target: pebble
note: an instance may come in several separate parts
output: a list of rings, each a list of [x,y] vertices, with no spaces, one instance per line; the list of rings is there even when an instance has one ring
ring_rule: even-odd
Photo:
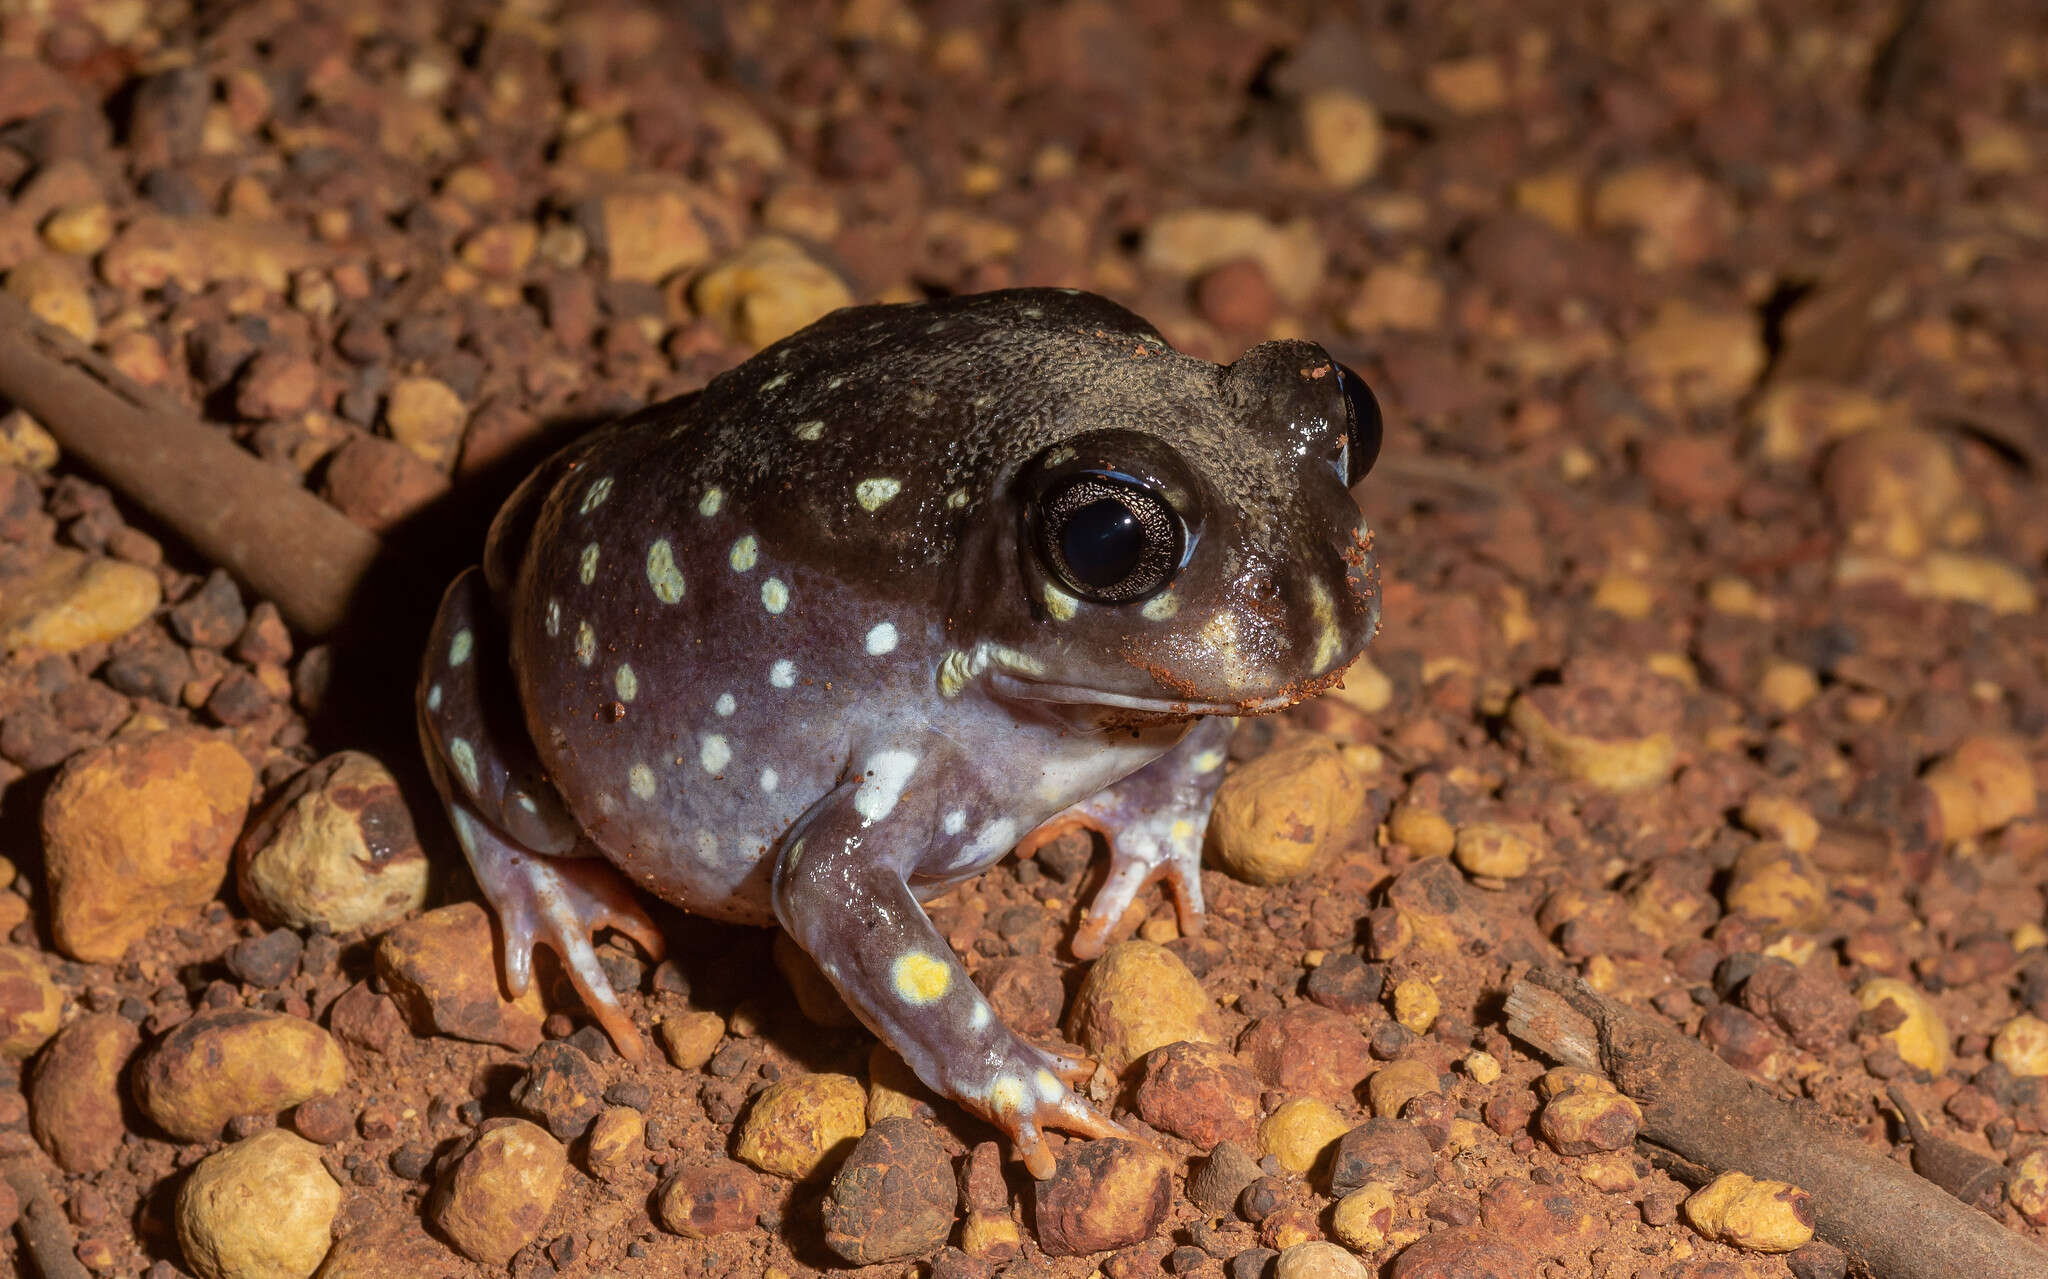
[[[1280,1252],[1274,1267],[1274,1279],[1371,1279],[1371,1273],[1363,1263],[1342,1247],[1324,1241],[1305,1241],[1293,1245]]]
[[[449,482],[440,471],[408,449],[392,440],[367,434],[355,434],[328,461],[322,490],[324,498],[355,522],[374,532],[384,533],[444,494]]]
[[[146,1051],[134,1072],[134,1091],[142,1112],[173,1137],[186,1142],[211,1141],[230,1118],[247,1114],[273,1114],[314,1097],[338,1092],[346,1082],[349,1068],[339,1046],[329,1032],[306,1019],[282,1013],[231,1009],[201,1013],[183,1022]]]
[[[1684,1216],[1702,1234],[1740,1248],[1767,1253],[1791,1252],[1812,1240],[1815,1217],[1809,1193],[1785,1182],[1753,1178],[1737,1170],[1723,1173],[1684,1200]]]
[[[122,1077],[139,1044],[139,1030],[128,1018],[112,1013],[82,1015],[62,1028],[38,1061],[26,1091],[31,1129],[39,1144],[66,1171],[80,1175],[107,1169],[121,1149],[124,1133]]]
[[[1651,321],[1630,338],[1625,352],[1631,369],[1654,383],[1667,383],[1682,402],[1700,408],[1731,403],[1749,390],[1765,366],[1767,355],[1758,314],[1746,309],[1714,309],[1701,307],[1675,297],[1662,303]]]
[[[1435,1177],[1435,1157],[1424,1134],[1414,1125],[1391,1117],[1373,1117],[1343,1135],[1331,1155],[1330,1176],[1332,1191],[1340,1196],[1375,1182],[1406,1188],[1430,1182]]]
[[[259,352],[236,378],[235,411],[243,418],[255,421],[270,421],[294,417],[310,408],[321,389],[321,375],[317,364],[305,354],[292,350],[274,349]]]
[[[48,472],[59,460],[60,450],[56,441],[44,427],[23,410],[15,409],[0,415],[0,464],[28,472]]]
[[[867,1129],[834,1175],[822,1208],[826,1243],[836,1255],[853,1265],[871,1265],[920,1257],[944,1245],[953,1227],[957,1194],[951,1163],[942,1144],[927,1123],[907,1118],[888,1118]]]
[[[691,298],[699,313],[707,317],[728,339],[754,351],[778,341],[833,310],[853,304],[853,296],[844,282],[829,268],[809,258],[795,242],[774,236],[762,236],[748,243],[740,252],[705,271],[692,285]]]
[[[1172,1198],[1172,1166],[1164,1155],[1152,1148],[1120,1137],[1068,1143],[1059,1153],[1053,1177],[1034,1185],[1037,1231],[1041,1248],[1049,1256],[1075,1256],[1124,1247],[1152,1237],[1164,1222]]]
[[[1218,863],[1229,873],[1245,882],[1262,885],[1285,883],[1315,872],[1327,859],[1334,840],[1356,819],[1364,802],[1364,789],[1357,771],[1348,764],[1343,747],[1323,739],[1311,739],[1267,753],[1231,771],[1218,791],[1208,833]]]
[[[722,1160],[713,1163],[682,1168],[663,1184],[656,1201],[656,1217],[664,1228],[687,1239],[703,1239],[752,1227],[762,1208],[762,1186],[753,1172],[739,1164]]]
[[[1325,278],[1326,250],[1313,222],[1303,217],[1278,226],[1256,213],[1234,209],[1194,207],[1169,211],[1154,218],[1145,232],[1141,255],[1147,269],[1172,279],[1190,280],[1217,266],[1248,258],[1256,261],[1277,295],[1290,304],[1298,304],[1310,297]]]
[[[223,570],[215,568],[203,581],[199,588],[168,610],[173,632],[188,646],[223,650],[238,637],[246,624],[248,613],[233,579]]]
[[[1378,168],[1384,148],[1384,130],[1378,113],[1371,103],[1351,90],[1333,87],[1318,89],[1306,94],[1300,105],[1301,130],[1308,157],[1326,186],[1341,190],[1353,188],[1372,176]]]
[[[393,927],[378,941],[376,967],[415,1033],[444,1035],[528,1052],[539,1044],[544,1013],[536,983],[516,1000],[507,999],[502,992],[490,919],[481,904],[465,902],[432,910]]]
[[[1259,1081],[1231,1053],[1216,1045],[1182,1042],[1158,1048],[1141,1059],[1141,1075],[1133,1100],[1137,1114],[1153,1127],[1180,1137],[1205,1150],[1226,1139],[1246,1143],[1254,1140],[1261,1091]]]
[[[1345,328],[1358,333],[1393,331],[1426,332],[1440,328],[1447,301],[1445,285],[1426,269],[1391,263],[1376,265],[1368,271],[1356,295],[1344,306],[1341,316]]]
[[[1942,540],[1947,519],[1965,502],[1967,490],[1953,450],[1944,436],[1912,425],[1885,425],[1858,432],[1837,443],[1829,452],[1820,480],[1833,520],[1849,546],[1903,560],[1916,559]]]
[[[1372,1073],[1367,1083],[1367,1099],[1374,1115],[1389,1118],[1397,1116],[1405,1105],[1415,1097],[1438,1091],[1441,1085],[1437,1073],[1428,1063],[1413,1057],[1387,1063]]]
[[[602,1108],[602,1085],[587,1055],[564,1041],[542,1043],[529,1054],[526,1072],[512,1089],[511,1100],[519,1114],[544,1126],[558,1140],[568,1142],[584,1135]]]
[[[1669,732],[1656,731],[1636,736],[1606,737],[1567,731],[1552,720],[1536,701],[1527,695],[1517,697],[1508,708],[1510,721],[1522,735],[1531,761],[1610,793],[1629,794],[1659,786],[1670,776],[1677,759],[1677,745]]]
[[[1995,1034],[1991,1048],[1991,1058],[2017,1078],[2048,1076],[2048,1022],[2031,1015],[2023,1014],[2010,1020]]]
[[[42,953],[34,948],[0,945],[0,1059],[16,1062],[26,1060],[57,1033],[64,1003],[62,992],[54,985]]]
[[[449,1261],[447,1246],[430,1235],[416,1211],[374,1215],[342,1233],[333,1244],[318,1273],[319,1279],[389,1279],[393,1276],[435,1276],[443,1272]],[[144,1279],[159,1279],[154,1275],[146,1275]]]
[[[384,408],[384,423],[392,439],[441,473],[452,469],[470,413],[461,396],[444,382],[424,375],[400,378],[391,386]]]
[[[639,178],[625,181],[599,199],[596,212],[605,251],[610,280],[657,283],[675,273],[702,266],[712,256],[712,244],[687,187],[666,179]]]
[[[656,1026],[656,1038],[673,1065],[684,1071],[701,1069],[709,1060],[726,1033],[726,1021],[716,1013],[704,1010],[691,1010],[664,1017]]]
[[[67,547],[53,547],[27,576],[11,583],[0,605],[0,644],[10,653],[70,653],[94,644],[115,640],[147,620],[162,600],[157,575],[142,566],[90,555]]]
[[[1347,1016],[1358,1016],[1378,1007],[1384,989],[1385,972],[1383,967],[1367,963],[1355,954],[1340,953],[1331,956],[1310,972],[1304,983],[1304,992],[1312,1002]]]
[[[1450,856],[1456,846],[1457,829],[1440,813],[1413,801],[1404,801],[1390,812],[1387,824],[1388,834],[1392,841],[1405,846],[1419,858]]]
[[[858,1081],[847,1075],[825,1073],[804,1075],[772,1084],[758,1095],[740,1127],[734,1153],[739,1160],[766,1173],[794,1181],[804,1181],[828,1171],[866,1130],[866,1095]]]
[[[172,729],[120,737],[76,755],[62,770],[43,802],[42,825],[51,892],[51,926],[58,950],[87,962],[113,962],[159,923],[190,916],[218,893],[256,777],[243,756],[225,741],[194,729]]]
[[[112,239],[113,220],[110,208],[103,200],[93,200],[64,206],[51,213],[40,228],[42,238],[49,247],[60,253],[84,257],[94,255]]]
[[[2018,1159],[2012,1166],[2006,1184],[2006,1196],[2013,1206],[2028,1222],[2037,1225],[2048,1224],[2048,1148],[2029,1152]]]
[[[1924,773],[1921,783],[1930,802],[1932,834],[1943,842],[1956,842],[1995,830],[2036,811],[2038,799],[2035,771],[2024,743],[2002,734],[1968,737]]]
[[[428,1217],[443,1236],[465,1256],[487,1265],[502,1267],[540,1233],[560,1191],[567,1164],[565,1148],[537,1125],[514,1117],[486,1120],[455,1152],[428,1202]]]
[[[1203,273],[1195,282],[1193,300],[1198,313],[1211,324],[1226,330],[1261,334],[1271,325],[1277,306],[1277,298],[1261,267],[1255,259],[1243,258],[1216,266]]]
[[[1391,1001],[1396,1023],[1418,1036],[1426,1034],[1434,1024],[1441,1010],[1441,1001],[1433,986],[1418,977],[1401,980],[1394,988]]]
[[[99,336],[98,316],[83,269],[66,258],[46,254],[29,258],[8,272],[4,287],[7,294],[16,299],[37,318],[83,343],[92,344]]]
[[[1386,1246],[1399,1205],[1399,1198],[1394,1187],[1387,1182],[1369,1182],[1342,1196],[1332,1210],[1330,1229],[1333,1236],[1346,1246],[1362,1253],[1374,1253]]]
[[[788,982],[800,1011],[812,1024],[832,1028],[851,1028],[859,1026],[859,1022],[811,957],[784,932],[777,930],[771,948],[773,961]]]
[[[1370,1044],[1354,1019],[1316,1004],[1302,1004],[1259,1019],[1241,1033],[1236,1048],[1262,1083],[1289,1094],[1318,1097],[1331,1102],[1347,1101],[1373,1068]]]
[[[1296,1098],[1281,1105],[1258,1126],[1257,1139],[1260,1154],[1275,1158],[1288,1171],[1307,1176],[1321,1164],[1348,1129],[1346,1121],[1330,1104],[1317,1098]]]
[[[299,935],[287,929],[275,929],[254,937],[246,938],[230,947],[226,955],[226,966],[234,977],[247,985],[267,989],[281,986],[296,974],[304,943]]]
[[[330,1246],[330,1229],[340,1203],[341,1189],[320,1160],[319,1148],[288,1131],[273,1129],[238,1142],[200,1161],[177,1194],[176,1230],[186,1262],[204,1279],[305,1279],[319,1267]]]
[[[1641,1123],[1641,1110],[1606,1081],[1583,1071],[1559,1068],[1544,1076],[1539,1090],[1548,1098],[1538,1118],[1538,1132],[1560,1155],[1573,1156],[1630,1149]]]
[[[1473,822],[1457,829],[1453,855],[1459,866],[1471,875],[1498,880],[1514,880],[1526,875],[1540,858],[1541,850],[1536,840],[1525,830],[1507,824],[1491,822]]]
[[[295,928],[325,925],[331,932],[382,931],[425,904],[430,868],[415,831],[409,809],[392,774],[374,756],[346,750],[329,756],[298,774],[253,820],[236,848],[236,881],[239,899],[264,923]]]
[[[644,1155],[645,1120],[640,1110],[622,1104],[602,1108],[591,1126],[585,1148],[585,1161],[593,1175],[608,1181],[619,1180],[632,1170]]]
[[[1797,930],[1813,927],[1824,920],[1829,910],[1827,881],[1808,858],[1787,846],[1773,842],[1758,842],[1743,849],[1731,867],[1723,899],[1729,912],[1739,914],[1776,929]]]
[[[1423,1238],[1405,1248],[1388,1271],[1389,1279],[1534,1279],[1538,1272],[1533,1259],[1501,1237],[1478,1227],[1455,1227]]]
[[[1067,1037],[1091,1051],[1105,1067],[1117,1075],[1152,1050],[1180,1041],[1212,1043],[1217,1039],[1210,1023],[1212,1000],[1176,954],[1161,945],[1135,938],[1113,944],[1090,967],[1076,995],[1066,1023]]]
[[[1882,1033],[1906,1065],[1938,1078],[1947,1071],[1951,1058],[1951,1043],[1946,1022],[1932,1002],[1915,986],[1899,979],[1880,977],[1865,981],[1855,992],[1857,1002],[1866,1011],[1874,1010],[1889,1002],[1905,1015],[1902,1023]]]
[[[1243,1190],[1262,1176],[1258,1164],[1247,1150],[1234,1141],[1225,1139],[1215,1146],[1206,1158],[1195,1162],[1188,1175],[1186,1184],[1188,1199],[1214,1216],[1227,1215],[1233,1210]]]

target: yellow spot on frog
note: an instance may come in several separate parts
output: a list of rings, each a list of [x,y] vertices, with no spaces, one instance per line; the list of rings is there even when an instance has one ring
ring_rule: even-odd
[[[1043,601],[1048,611],[1055,620],[1064,621],[1071,620],[1076,614],[1078,603],[1077,598],[1049,582],[1044,585],[1042,592]]]
[[[1180,606],[1180,598],[1178,593],[1169,590],[1156,595],[1145,602],[1141,609],[1141,613],[1147,620],[1162,621],[1170,619],[1178,613]]]
[[[447,663],[452,667],[459,667],[467,661],[473,651],[473,634],[467,627],[457,631],[451,640]]]
[[[799,424],[794,430],[794,434],[801,440],[808,442],[814,442],[821,438],[824,428],[824,422],[820,420],[812,420]]]
[[[600,555],[600,548],[594,542],[587,545],[581,554],[579,564],[579,579],[583,585],[591,585],[594,579]]]
[[[611,493],[613,486],[612,477],[599,477],[587,491],[579,509],[581,514],[588,515],[604,503]]]
[[[943,961],[922,952],[912,951],[897,958],[892,966],[892,984],[898,995],[911,1005],[922,1006],[932,1004],[944,996],[950,988],[952,977],[950,969]]]
[[[733,544],[729,556],[729,562],[732,569],[737,572],[747,572],[754,568],[758,560],[758,543],[755,535],[749,534],[740,538]]]
[[[946,504],[949,509],[962,509],[969,503],[970,495],[968,488],[963,487],[954,489],[947,497]]]
[[[450,740],[448,747],[449,755],[467,791],[474,793],[478,785],[478,766],[474,751],[470,743],[463,738],[457,737]]]
[[[593,662],[595,654],[596,638],[593,629],[586,620],[578,623],[575,643],[576,655],[579,663],[587,667]]]
[[[637,676],[629,664],[621,664],[615,673],[615,687],[621,701],[630,702],[634,700],[638,692]]]
[[[882,477],[864,480],[856,485],[856,497],[860,505],[871,513],[898,495],[902,487],[901,482],[893,478]]]
[[[1170,830],[1171,838],[1178,842],[1184,842],[1189,840],[1195,835],[1195,828],[1191,821],[1184,819],[1173,821]]]
[[[787,607],[789,600],[789,590],[786,584],[777,578],[771,577],[764,581],[761,590],[761,597],[764,608],[771,614],[781,614]]]
[[[1334,618],[1334,603],[1328,590],[1319,579],[1310,578],[1312,616],[1319,629],[1315,650],[1311,659],[1312,669],[1317,673],[1322,673],[1334,663],[1341,650],[1342,638]]]
[[[990,1086],[989,1101],[992,1111],[999,1115],[1014,1115],[1022,1113],[1026,1099],[1025,1088],[1022,1082],[1014,1078],[1005,1076],[997,1080]]]
[[[724,497],[722,490],[717,485],[707,489],[702,495],[698,504],[699,514],[706,517],[714,516],[721,509]]]
[[[657,539],[649,548],[646,560],[646,573],[651,586],[658,599],[665,604],[679,603],[684,594],[684,580],[675,563],[671,544],[665,539]]]

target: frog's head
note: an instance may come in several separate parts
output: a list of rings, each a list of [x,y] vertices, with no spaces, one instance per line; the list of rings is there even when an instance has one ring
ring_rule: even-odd
[[[1255,346],[1230,366],[1216,366],[1159,349],[1089,371],[1086,385],[1060,387],[1057,440],[1013,464],[992,519],[1005,526],[981,580],[969,585],[977,627],[985,637],[970,660],[998,697],[1114,711],[1110,721],[1165,715],[1260,713],[1291,705],[1335,682],[1371,639],[1378,621],[1377,576],[1369,533],[1349,492],[1374,464],[1382,435],[1378,404],[1364,381],[1311,342],[1275,341]]]

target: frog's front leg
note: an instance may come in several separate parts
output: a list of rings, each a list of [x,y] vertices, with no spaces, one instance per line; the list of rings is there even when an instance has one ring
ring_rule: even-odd
[[[930,921],[908,886],[906,873],[933,833],[933,814],[924,796],[938,792],[944,783],[913,777],[918,759],[909,751],[883,751],[868,760],[860,780],[846,782],[817,804],[784,843],[773,880],[773,907],[784,929],[808,952],[859,1018],[904,1059],[927,1085],[984,1117],[1010,1135],[1026,1167],[1039,1179],[1051,1176],[1054,1161],[1041,1136],[1048,1127],[1093,1136],[1121,1135],[1123,1130],[1088,1107],[1068,1087],[1090,1074],[1089,1064],[1037,1048],[1002,1024]],[[902,796],[907,784],[923,792],[917,801]]]
[[[590,847],[543,773],[520,719],[505,647],[479,570],[471,569],[450,585],[437,616],[423,667],[417,709],[426,759],[469,864],[503,931],[506,985],[515,998],[530,985],[533,949],[544,945],[559,955],[571,983],[624,1056],[638,1061],[644,1052],[640,1036],[609,985],[590,940],[599,927],[612,927],[630,936],[657,961],[664,952],[663,938],[625,879]]]
[[[1201,932],[1204,907],[1200,878],[1202,839],[1222,776],[1227,744],[1237,721],[1224,717],[1204,717],[1196,722],[1179,744],[1156,760],[1095,795],[1068,808],[1033,831],[1018,847],[1024,855],[1076,825],[1104,834],[1111,851],[1109,874],[1091,901],[1071,944],[1074,954],[1086,960],[1100,955],[1139,894],[1153,883],[1163,881],[1172,896],[1181,933],[1194,936]]]

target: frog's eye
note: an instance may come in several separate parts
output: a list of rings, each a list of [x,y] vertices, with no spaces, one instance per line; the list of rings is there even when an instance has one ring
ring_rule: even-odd
[[[1071,591],[1096,603],[1126,603],[1146,598],[1167,584],[1181,564],[1184,538],[1181,522],[1161,494],[1129,477],[1101,471],[1083,471],[1045,493],[1039,500],[1039,550],[1046,563]]]
[[[1345,483],[1347,487],[1355,485],[1370,472],[1380,452],[1383,434],[1383,419],[1377,399],[1363,378],[1347,367],[1337,363],[1338,381],[1343,392],[1347,419]]]

